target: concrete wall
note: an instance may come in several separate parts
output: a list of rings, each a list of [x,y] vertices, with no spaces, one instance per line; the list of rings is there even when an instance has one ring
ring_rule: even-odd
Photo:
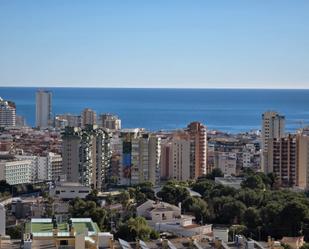
[[[3,236],[5,235],[6,223],[6,214],[4,205],[0,204],[0,237],[1,235]]]

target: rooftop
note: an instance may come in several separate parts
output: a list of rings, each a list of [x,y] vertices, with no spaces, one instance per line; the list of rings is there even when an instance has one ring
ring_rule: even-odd
[[[53,224],[51,219],[47,218],[45,219],[31,219],[31,222],[27,223],[25,229],[26,233],[31,233],[35,236],[48,237],[52,237],[53,228]],[[76,233],[83,233],[87,230],[89,235],[94,235],[99,233],[100,231],[96,223],[94,222],[89,218],[71,218],[72,224],[73,227]],[[58,236],[69,236],[68,223],[59,223],[57,224],[58,228]]]

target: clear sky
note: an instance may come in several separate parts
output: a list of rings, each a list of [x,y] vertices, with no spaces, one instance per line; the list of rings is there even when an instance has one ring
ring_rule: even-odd
[[[191,87],[208,88],[233,87],[248,88],[309,88],[309,0],[90,0],[0,0],[0,86],[78,86],[117,87]]]

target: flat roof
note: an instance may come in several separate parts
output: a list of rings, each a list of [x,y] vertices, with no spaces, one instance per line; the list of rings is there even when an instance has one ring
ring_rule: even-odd
[[[46,219],[31,219],[31,222],[26,223],[26,230],[25,228],[26,233],[31,233],[35,236],[50,237],[52,236],[53,228],[53,226],[52,219],[48,218]],[[71,221],[76,233],[82,233],[86,231],[88,231],[89,235],[99,234],[100,230],[98,226],[98,225],[89,218],[72,218]],[[58,236],[69,236],[68,225],[68,223],[58,223]]]

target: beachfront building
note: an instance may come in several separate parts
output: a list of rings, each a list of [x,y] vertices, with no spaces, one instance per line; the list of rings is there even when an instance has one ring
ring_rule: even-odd
[[[118,116],[112,114],[106,113],[104,114],[100,114],[98,118],[98,126],[104,128],[109,129],[115,131],[120,130],[121,128],[121,121],[118,117]]]
[[[63,129],[67,126],[72,127],[81,127],[81,117],[80,115],[66,114],[58,114],[60,115],[56,115],[54,122],[55,127],[58,128]]]
[[[88,125],[96,125],[97,121],[96,118],[97,120],[96,116],[96,112],[89,108],[87,108],[83,110],[81,116],[81,124],[82,128],[84,128]]]
[[[38,90],[36,93],[36,127],[43,129],[50,127],[52,124],[52,94],[50,91],[42,90]]]
[[[16,107],[14,103],[9,101],[7,101],[3,100],[0,96],[0,127],[14,127],[16,124]]]

